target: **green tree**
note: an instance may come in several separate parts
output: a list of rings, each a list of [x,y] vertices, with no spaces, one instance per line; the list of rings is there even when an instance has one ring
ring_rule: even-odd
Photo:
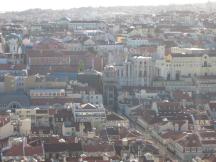
[[[85,67],[84,61],[82,59],[79,63],[78,68],[78,72],[80,72],[84,71]]]

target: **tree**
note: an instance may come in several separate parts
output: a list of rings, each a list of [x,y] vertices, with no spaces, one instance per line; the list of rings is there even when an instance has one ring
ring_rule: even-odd
[[[82,59],[79,63],[78,68],[78,72],[80,72],[84,71],[85,67],[84,61]]]

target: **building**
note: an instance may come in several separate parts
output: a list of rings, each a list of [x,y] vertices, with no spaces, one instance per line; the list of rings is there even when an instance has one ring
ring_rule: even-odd
[[[29,108],[30,106],[30,102],[29,98],[26,94],[22,93],[9,93],[3,94],[4,93],[0,94],[0,109],[3,110],[13,109],[22,108]]]
[[[0,139],[4,139],[10,137],[10,136],[14,135],[14,126],[13,126],[9,115],[0,115]]]
[[[21,119],[17,122],[19,122],[19,128],[18,128],[20,136],[21,135],[26,136],[31,134],[31,118],[25,118],[27,119],[22,119],[21,121]]]
[[[166,56],[166,58],[162,60],[157,60],[156,63],[157,68],[158,66],[159,72],[159,76],[163,77],[163,79],[168,80],[181,80],[181,77],[187,77],[206,76],[212,76],[216,75],[215,69],[216,65],[216,56],[214,53],[206,52],[199,52],[193,53],[195,52],[191,53],[174,53]]]
[[[32,146],[26,143],[25,140],[26,140],[24,137],[23,142],[16,144],[13,145],[8,148],[7,149],[3,151],[2,156],[2,161],[8,162],[12,160],[17,162],[20,161],[24,160],[29,161],[44,161],[45,158],[44,149],[42,145]]]
[[[129,60],[125,63],[123,63],[123,66],[116,66],[118,70],[117,71],[117,75],[120,86],[138,86],[147,87],[151,86],[153,78],[154,78],[155,74],[154,64],[151,57],[133,56],[135,57],[129,58]]]
[[[71,21],[69,24],[68,28],[71,30],[106,30],[107,28],[107,26],[105,22],[101,21]]]
[[[156,70],[154,64],[154,63],[151,57],[136,56],[132,56],[134,57],[131,57],[120,65],[116,65],[112,66],[115,68],[116,73],[114,77],[117,80],[118,86],[129,86],[133,87],[134,86],[149,87],[152,85],[152,81],[156,74]],[[106,74],[106,71],[104,71],[104,74]],[[108,67],[107,69],[104,70],[108,70]]]
[[[105,143],[106,142],[102,143],[98,143],[94,141],[89,141],[89,143],[83,145],[83,150],[84,154],[90,157],[98,157],[104,154],[106,154],[111,157],[115,156],[115,151],[114,146],[113,144]]]
[[[203,154],[202,149],[202,145],[199,138],[196,134],[188,134],[188,136],[186,136],[178,141],[177,140],[176,147],[176,154],[181,160],[186,161],[190,161],[197,156],[199,157],[200,156]]]
[[[89,103],[80,105],[81,104],[79,104],[74,103],[76,104],[71,105],[74,107],[72,107],[74,118],[75,121],[78,122],[104,122],[106,120],[106,116],[105,107],[104,109],[103,105],[93,105]]]
[[[154,78],[156,75],[156,70],[154,64],[154,63],[151,57],[135,56],[133,56],[121,64],[115,65],[108,65],[104,68],[104,72],[102,80],[103,80],[103,84],[104,102],[105,105],[108,105],[116,109],[117,107],[117,90],[124,86],[129,87],[150,87],[152,86],[152,82]]]
[[[65,91],[64,89],[30,89],[30,90],[29,94],[31,98],[41,98],[45,97],[49,98],[50,96],[50,98],[59,96],[59,97],[61,96],[62,97],[66,96]]]
[[[113,66],[106,66],[104,69],[103,78],[102,76],[103,86],[103,93],[104,101],[104,105],[109,106],[116,110],[117,110],[117,88],[118,84],[117,80],[116,76],[117,78],[117,71],[115,67]]]
[[[113,112],[108,112],[106,115],[106,121],[105,126],[108,127],[124,127],[129,128],[129,123],[128,119],[125,118]]]
[[[66,159],[66,157],[76,157],[80,156],[83,152],[83,149],[81,143],[82,142],[76,143],[60,142],[58,143],[48,143],[44,145],[45,155],[45,159],[48,160],[52,159],[59,160],[63,161],[62,160]]]
[[[33,109],[16,109],[15,114],[18,115],[21,120],[29,119],[30,123],[31,121],[31,126],[34,127],[50,127],[51,125],[51,119],[49,118],[52,118],[49,113],[49,110],[47,109],[42,109],[44,110],[37,108]]]
[[[4,89],[5,93],[9,93],[18,91],[19,90],[24,90],[25,88],[25,83],[24,85],[26,78],[27,80],[27,74],[24,73],[20,75],[18,74],[5,74],[4,79]]]

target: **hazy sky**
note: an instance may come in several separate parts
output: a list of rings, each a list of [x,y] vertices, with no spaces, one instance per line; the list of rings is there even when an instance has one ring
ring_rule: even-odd
[[[77,7],[84,7],[91,6],[95,7],[102,6],[114,6],[119,5],[123,6],[138,5],[160,5],[175,4],[194,3],[204,3],[208,1],[209,0],[0,0],[1,1],[0,6],[0,11],[17,11],[24,10],[32,8],[52,9],[67,9]],[[216,0],[210,0],[212,1],[216,1]]]

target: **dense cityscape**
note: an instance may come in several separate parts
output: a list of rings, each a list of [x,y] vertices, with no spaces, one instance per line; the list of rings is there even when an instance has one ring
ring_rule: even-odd
[[[216,3],[208,2],[208,3],[189,5],[152,6],[122,7],[86,7],[67,10],[51,10],[33,9],[17,12],[8,12],[0,13],[0,146],[1,152],[0,161],[7,162],[216,162],[216,11]]]

